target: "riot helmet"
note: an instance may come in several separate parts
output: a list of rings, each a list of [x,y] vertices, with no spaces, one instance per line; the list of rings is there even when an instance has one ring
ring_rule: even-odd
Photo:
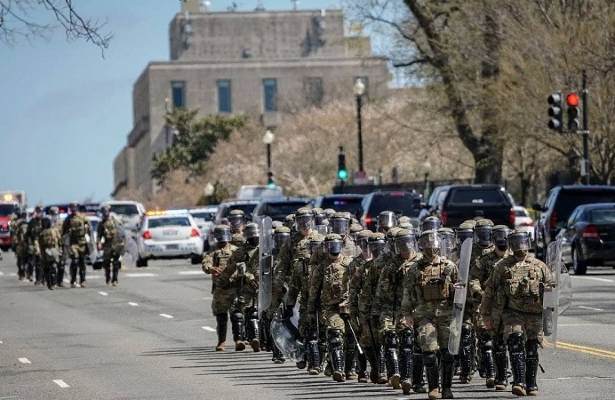
[[[400,227],[403,225],[401,224],[411,224],[411,218],[407,216],[400,216],[397,222]]]
[[[475,221],[466,221],[459,225],[459,226],[456,230],[457,247],[460,248],[462,243],[469,238],[474,239],[474,231]]]
[[[356,224],[354,223],[350,225],[350,235],[352,238],[352,239],[356,241],[359,233],[363,231],[364,230],[362,226],[360,224]]]
[[[440,253],[441,255],[450,259],[453,256],[455,247],[455,235],[454,231],[450,228],[440,228],[437,230],[440,242]]]
[[[378,231],[383,232],[387,232],[396,225],[396,218],[395,214],[391,211],[382,211],[377,218],[377,223]]]
[[[494,243],[498,250],[505,252],[508,248],[508,237],[510,233],[510,229],[504,225],[497,225],[493,227],[492,231]]]
[[[399,229],[396,234],[394,243],[395,245],[395,252],[400,255],[404,256],[409,255],[416,253],[417,249],[417,245],[416,238],[413,231],[405,229]]]
[[[313,227],[313,214],[311,209],[303,207],[303,208],[298,209],[294,216],[295,223],[298,231],[304,234],[310,231]]]
[[[41,206],[39,205],[37,205],[34,209],[33,217],[41,217],[42,215],[43,210]]]
[[[323,237],[319,235],[315,235],[310,239],[309,244],[309,250],[311,255],[317,254],[322,247]]]
[[[284,220],[284,225],[291,229],[291,230],[294,228],[295,224],[295,214],[294,214],[290,213],[292,214],[287,215]]]
[[[338,234],[333,233],[329,234],[325,237],[324,244],[326,250],[329,255],[334,258],[338,257],[341,253],[343,248],[343,241],[342,236]]]
[[[104,219],[108,218],[110,214],[110,210],[111,210],[109,205],[105,205],[101,207],[101,214]]]
[[[493,227],[493,221],[486,219],[482,219],[477,222],[474,230],[475,234],[475,238],[479,245],[485,248],[490,247],[493,243],[492,231]]]
[[[428,216],[422,221],[421,226],[421,231],[431,230],[435,230],[437,231],[441,226],[441,221],[438,217],[434,216]]]
[[[356,241],[355,241],[357,245],[361,250],[364,259],[370,259],[371,257],[371,253],[370,251],[368,241],[369,243],[369,238],[372,233],[371,231],[367,230],[361,230],[356,236]]]
[[[327,219],[330,220],[332,219],[336,212],[335,210],[331,208],[326,208],[328,209],[324,209],[323,211]]]
[[[255,223],[248,223],[244,229],[244,233],[246,240],[250,246],[254,246],[252,247],[258,246],[259,242],[259,229],[257,224]]]
[[[515,230],[508,237],[509,241],[509,245],[515,256],[522,257],[526,255],[530,248],[530,238],[528,232]]]
[[[68,209],[70,214],[76,214],[78,211],[78,203],[73,201],[73,202],[70,203]],[[35,211],[36,213],[36,208]]]
[[[53,217],[57,216],[59,213],[59,208],[57,206],[53,206],[49,208],[49,215]]]
[[[433,230],[427,230],[422,232],[419,241],[419,246],[425,256],[432,257],[438,255],[440,250],[440,244],[438,234],[438,232]]]
[[[371,233],[368,239],[368,245],[371,253],[374,258],[379,257],[384,251],[386,244],[385,239],[385,235],[379,231],[375,233]]]
[[[234,232],[241,230],[245,222],[245,214],[242,210],[238,209],[234,209],[230,211],[228,218],[231,227]]]
[[[43,217],[41,223],[42,229],[47,229],[51,228],[52,224],[51,219],[47,217]]]
[[[314,225],[319,226],[328,224],[327,223],[327,219],[326,214],[325,214],[323,209],[319,208],[313,208],[312,211],[314,218]]]
[[[214,237],[218,246],[220,247],[224,247],[227,243],[231,241],[232,237],[230,229],[230,227],[226,225],[217,225],[214,229]]]
[[[340,212],[336,212],[331,220],[332,229],[332,233],[343,236],[347,235],[349,232],[349,223],[350,219],[346,213]]]
[[[274,240],[274,245],[276,249],[281,249],[285,244],[289,242],[291,233],[289,228],[285,226],[281,226],[277,228],[276,229],[273,236]]]

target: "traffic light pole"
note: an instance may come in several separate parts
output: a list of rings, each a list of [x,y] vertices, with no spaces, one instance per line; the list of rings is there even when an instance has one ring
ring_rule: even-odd
[[[362,127],[362,95],[356,95],[357,103],[357,117],[358,139],[358,152],[359,172],[364,172],[363,161],[363,150]]]
[[[582,102],[583,124],[582,138],[583,142],[583,162],[584,164],[582,169],[583,175],[583,183],[590,185],[590,176],[591,174],[589,152],[589,134],[588,111],[588,98],[587,77],[586,72],[587,71],[583,70],[582,77],[582,97],[581,95]]]

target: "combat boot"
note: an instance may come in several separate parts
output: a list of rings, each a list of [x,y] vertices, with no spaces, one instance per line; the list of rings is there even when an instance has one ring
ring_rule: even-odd
[[[426,393],[424,378],[424,365],[423,356],[420,347],[415,343],[413,355],[412,381],[412,388],[415,393]]]
[[[385,355],[383,346],[380,346],[377,355],[378,368],[377,372],[378,376],[378,384],[387,384],[388,380],[385,372],[386,368]]]
[[[539,363],[538,350],[538,341],[535,339],[529,339],[526,344],[526,388],[528,396],[538,396],[537,375]]]
[[[428,399],[431,400],[440,399],[439,388],[439,368],[437,355],[433,352],[427,352],[423,354],[424,364],[425,365],[428,384]]]
[[[452,382],[454,371],[454,357],[446,350],[442,350],[442,388],[441,399],[453,399],[454,397],[452,391]]]
[[[276,364],[283,364],[285,361],[284,355],[282,353],[275,344],[276,343],[272,343],[272,361]]]
[[[389,382],[394,389],[401,389],[400,378],[399,362],[397,350],[398,345],[397,336],[395,331],[385,331],[385,337],[386,351],[385,356],[386,362],[387,374]]]
[[[473,363],[474,361],[472,352],[473,344],[472,326],[468,324],[463,324],[461,332],[461,339],[459,353],[459,360],[460,372],[459,376],[461,384],[467,384],[471,382],[472,378]]]
[[[332,371],[333,375],[332,376],[334,381],[339,382],[345,381],[345,376],[344,369],[345,371],[344,360],[343,341],[342,332],[337,329],[331,329],[328,336],[329,350]]]
[[[496,350],[494,356],[496,369],[495,386],[496,391],[505,391],[508,383],[507,375],[508,373],[508,358],[506,350],[506,347],[504,343],[498,342],[496,346]]]
[[[518,396],[526,396],[526,391],[525,385],[526,377],[526,360],[525,349],[523,341],[523,333],[514,332],[509,336],[508,343],[512,373],[513,376],[512,393]]]
[[[496,376],[493,343],[493,341],[489,335],[485,334],[486,335],[482,335],[480,343],[481,343],[480,353],[482,354],[481,361],[482,359],[482,368],[487,388],[495,388],[495,374]]]
[[[236,310],[232,312],[230,319],[232,327],[233,339],[235,342],[235,351],[241,351],[245,350],[244,333],[245,329],[243,312],[242,314],[240,310]]]
[[[347,342],[349,344],[345,352],[345,375],[347,380],[352,380],[357,379],[358,375],[357,376],[356,369],[355,350],[354,346]]]
[[[412,390],[412,384],[411,379],[413,368],[413,350],[414,334],[413,330],[403,330],[400,335],[400,348],[399,359],[400,371],[401,387],[404,395],[409,395]]]
[[[307,362],[308,374],[313,375],[319,375],[321,371],[320,366],[321,366],[321,362],[319,348],[317,340],[313,339],[308,342],[307,349]]]
[[[357,360],[358,358],[357,366],[358,364],[357,373],[357,379],[359,383],[366,383],[368,382],[367,369],[367,358],[365,353],[361,354],[358,354]]]
[[[216,351],[224,351],[225,344],[227,331],[227,321],[228,321],[226,313],[216,314],[216,320],[217,324],[216,329],[218,339],[218,343],[216,347]]]

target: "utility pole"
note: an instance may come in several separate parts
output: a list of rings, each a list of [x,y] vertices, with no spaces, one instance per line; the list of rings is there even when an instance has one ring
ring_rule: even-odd
[[[589,104],[588,99],[587,76],[586,72],[584,69],[582,72],[582,97],[581,95],[582,102],[583,124],[583,129],[581,133],[583,142],[583,164],[581,170],[583,178],[583,183],[589,185],[590,183],[591,167],[590,169],[589,146],[589,137],[588,106]]]

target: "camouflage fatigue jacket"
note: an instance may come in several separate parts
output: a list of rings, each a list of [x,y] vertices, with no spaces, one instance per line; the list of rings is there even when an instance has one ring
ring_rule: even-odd
[[[28,252],[33,255],[40,255],[40,251],[38,243],[39,236],[42,230],[42,218],[32,218],[28,223],[25,237],[28,245]]]
[[[286,281],[288,285],[288,305],[294,305],[299,298],[301,305],[306,305],[306,297],[308,297],[308,285],[313,263],[310,252],[309,245],[311,240],[319,236],[316,231],[312,231],[305,236],[297,232],[295,240],[287,249],[286,253],[281,258],[280,263],[280,267],[284,269],[288,268],[288,273],[286,276]]]
[[[360,285],[357,289],[357,307],[360,314],[365,317],[370,316],[372,313],[373,304],[375,300],[382,263],[379,261],[382,256],[377,258],[373,258],[365,263],[363,267],[363,272],[361,281],[357,283]]]
[[[257,272],[254,267],[254,263],[249,262],[255,253],[258,253],[258,246],[252,246],[245,242],[244,244],[236,249],[230,257],[226,268],[220,273],[220,282],[228,285],[228,287],[233,287],[237,289],[242,288],[244,283],[249,283],[254,286],[256,285],[256,276]],[[238,266],[241,262],[245,264],[245,274],[242,276],[239,275]]]
[[[57,253],[57,257],[59,257],[60,250],[62,245],[60,236],[56,230],[52,228],[48,228],[41,231],[40,235],[38,240],[41,253],[41,257],[43,261],[50,262],[58,261],[52,254],[48,254],[47,250],[56,251]]]
[[[217,288],[229,287],[228,282],[224,282],[221,278],[223,271],[227,268],[230,259],[232,255],[238,248],[229,243],[224,248],[215,250],[204,257],[202,263],[202,270],[207,274],[212,274],[212,292]]]
[[[118,223],[112,218],[107,218],[100,222],[97,228],[97,240],[98,244],[102,243],[103,248],[108,251],[113,250],[119,252],[123,252],[123,242],[121,242],[119,229]]]
[[[404,269],[403,267],[405,260],[397,255],[387,258],[387,263],[382,266],[376,292],[376,296],[373,305],[373,309],[377,310],[378,314],[386,313],[396,318],[401,309],[401,304],[403,296],[403,291]],[[414,259],[416,255],[411,258]]]
[[[64,221],[62,231],[62,236],[68,235],[70,245],[86,245],[86,240],[85,235],[90,233],[90,228],[88,220],[81,214],[77,213],[78,214],[69,215]]]
[[[492,272],[496,263],[503,258],[496,253],[495,248],[493,248],[479,257],[478,257],[473,265],[471,265],[469,276],[468,293],[469,301],[471,301],[475,304],[480,304],[484,291],[485,284]]]
[[[348,313],[349,287],[349,266],[352,260],[351,258],[340,255],[336,260],[323,263],[313,270],[310,278],[308,302],[308,314],[313,315],[320,309],[342,313]]]
[[[541,315],[543,308],[543,298],[545,287],[552,287],[553,283],[550,268],[531,254],[527,254],[524,259],[518,260],[512,255],[504,258],[496,264],[492,276],[488,279],[485,291],[485,301],[483,302],[481,311],[484,316],[491,318],[494,304],[501,304],[504,310],[511,310],[523,313]]]
[[[368,262],[361,254],[353,259],[349,267],[350,276],[349,293],[349,305],[351,314],[354,318],[359,316],[359,296],[364,285],[364,281],[366,278],[366,271],[365,266]]]
[[[409,310],[413,310],[413,318],[419,320],[425,317],[431,316],[435,313],[448,313],[452,312],[452,304],[454,296],[454,284],[458,278],[458,270],[456,265],[446,258],[437,256],[430,260],[426,258],[422,258],[412,265],[407,272],[407,277],[405,282],[406,294],[407,298],[401,300],[405,308],[404,317],[408,317]]]

